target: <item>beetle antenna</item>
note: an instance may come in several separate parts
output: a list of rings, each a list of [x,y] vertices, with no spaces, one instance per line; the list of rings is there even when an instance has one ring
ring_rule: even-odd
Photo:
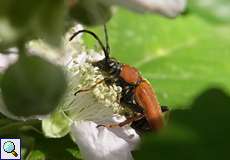
[[[74,33],[69,39],[69,41],[71,41],[79,34],[85,32],[83,33],[87,33],[94,37],[98,42],[102,49],[105,55],[105,59],[107,62],[108,56],[109,55],[107,51],[107,47],[105,47],[101,40],[99,38],[94,32],[88,30],[82,29],[84,30],[79,30],[79,31]]]
[[[109,42],[108,34],[106,24],[104,24],[104,30],[105,36],[106,46],[106,50],[108,54],[110,53],[110,49]],[[109,54],[108,57],[106,58],[109,58]]]

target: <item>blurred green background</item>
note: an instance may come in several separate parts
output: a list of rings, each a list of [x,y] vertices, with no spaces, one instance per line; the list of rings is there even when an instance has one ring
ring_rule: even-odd
[[[191,104],[195,97],[208,88],[219,87],[228,92],[230,91],[229,74],[230,76],[230,65],[229,61],[230,55],[230,30],[228,24],[214,24],[193,13],[173,19],[168,19],[157,16],[137,14],[125,10],[119,9],[108,24],[111,52],[113,57],[118,59],[120,62],[130,64],[138,68],[144,77],[150,81],[154,87],[162,105],[168,105],[172,108],[176,108],[179,106],[184,107],[188,104]],[[103,38],[103,30],[101,26],[96,31]],[[94,40],[90,37],[87,36],[87,40],[94,44]]]

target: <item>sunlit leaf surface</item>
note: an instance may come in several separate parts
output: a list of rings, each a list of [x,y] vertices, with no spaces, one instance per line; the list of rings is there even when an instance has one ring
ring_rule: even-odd
[[[152,16],[153,15],[139,15],[121,10],[120,9],[110,22],[108,26],[112,55],[123,63],[127,63],[133,65],[139,69],[144,77],[150,81],[154,87],[158,95],[160,102],[164,105],[168,105],[172,108],[179,106],[183,107],[187,104],[191,103],[195,96],[205,89],[214,86],[219,86],[224,87],[226,91],[230,91],[229,77],[226,75],[230,75],[230,65],[229,61],[230,55],[230,40],[229,36],[230,30],[225,26],[213,26],[199,17],[194,15],[179,17],[175,20],[171,20]],[[99,28],[97,33],[101,33],[101,37],[103,37],[103,33],[101,28]],[[87,36],[87,40],[91,38]]]

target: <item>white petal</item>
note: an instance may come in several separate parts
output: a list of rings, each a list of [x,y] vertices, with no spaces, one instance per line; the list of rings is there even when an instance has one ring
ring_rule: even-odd
[[[107,3],[112,1],[113,2],[113,4],[117,4],[123,6],[124,6],[130,9],[141,12],[147,12],[158,13],[165,16],[170,17],[174,17],[183,12],[186,7],[187,1],[188,0],[111,0],[111,1],[105,0],[99,0],[102,1],[107,2]]]
[[[27,47],[31,55],[32,54],[39,55],[53,63],[54,63],[65,66],[69,65],[70,62],[79,54],[83,52],[85,48],[83,44],[83,39],[82,41],[81,35],[76,36],[72,41],[69,41],[69,38],[76,32],[82,29],[83,29],[82,25],[77,24],[69,30],[62,39],[62,41],[61,46],[57,47],[51,46],[46,43],[42,40],[40,39],[31,41],[27,43]]]
[[[128,160],[132,159],[131,151],[133,147],[134,146],[130,145],[131,139],[128,143],[127,138],[132,139],[132,136],[128,135],[126,135],[125,134],[125,132],[120,134],[119,136],[106,128],[102,127],[96,128],[97,124],[93,122],[89,121],[77,121],[72,125],[71,130],[71,134],[74,140],[78,145],[80,149],[82,154],[86,160]]]
[[[140,138],[138,134],[137,134],[135,130],[128,126],[124,126],[119,128],[114,128],[108,129],[111,131],[117,135],[117,136],[122,138],[127,141],[127,144],[128,142],[131,149],[132,150],[136,149],[138,145],[140,142]],[[123,122],[126,118],[123,116],[117,115],[119,114],[114,114],[112,118],[111,116],[109,120],[108,118],[105,123],[101,122],[101,123],[105,124],[118,123]]]
[[[1,54],[0,52],[0,72],[3,72],[10,64],[14,63],[17,59],[17,55],[15,54]]]

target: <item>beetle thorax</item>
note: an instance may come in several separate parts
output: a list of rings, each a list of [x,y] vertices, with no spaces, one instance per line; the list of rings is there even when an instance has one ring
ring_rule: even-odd
[[[125,64],[123,64],[122,67],[121,71],[119,76],[126,82],[133,85],[138,85],[142,80],[142,79],[137,69],[129,65]]]

